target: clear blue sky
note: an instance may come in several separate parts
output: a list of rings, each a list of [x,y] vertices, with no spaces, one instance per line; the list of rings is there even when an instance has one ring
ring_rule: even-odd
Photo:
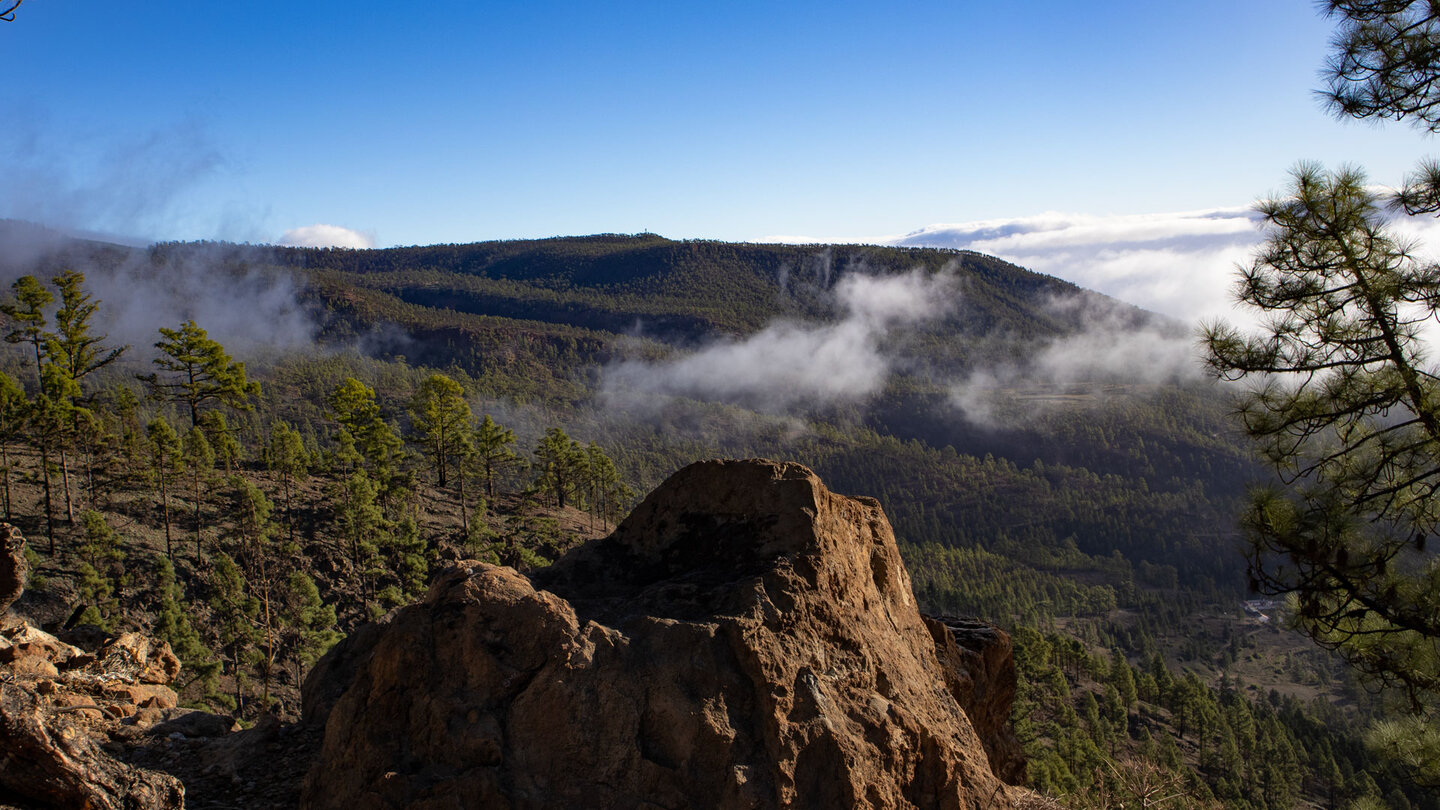
[[[1244,204],[1283,185],[1285,171],[1300,158],[1364,164],[1377,182],[1391,183],[1436,144],[1405,126],[1338,122],[1312,99],[1330,30],[1310,0],[1209,0],[1205,2],[721,2],[271,2],[26,0],[0,34],[0,215],[158,238],[274,241],[288,229],[323,223],[369,232],[382,245],[648,230],[676,238],[759,239],[781,234],[856,239],[903,233],[930,223],[1024,216],[1041,212],[1146,213]]]

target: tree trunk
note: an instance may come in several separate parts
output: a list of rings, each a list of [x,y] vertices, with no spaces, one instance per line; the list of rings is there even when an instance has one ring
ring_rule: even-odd
[[[11,490],[10,492],[8,451],[4,444],[0,442],[0,482],[3,482],[3,508],[6,521],[12,521]]]
[[[167,558],[173,563],[174,558],[173,553],[170,514],[168,506],[168,494],[165,475],[163,469],[158,473],[160,492],[162,499],[162,514],[165,534],[167,553]]]
[[[291,476],[287,471],[282,474],[282,479],[285,498],[285,505],[288,541],[293,545],[295,542],[295,537],[293,519]]]
[[[196,564],[198,569],[201,562],[202,556],[202,527],[201,496],[200,477],[197,470],[194,480],[194,512],[195,532],[196,554]]]
[[[50,557],[56,554],[54,531],[51,484],[49,472],[48,448],[43,439],[40,443],[42,474],[47,537]]]
[[[458,471],[458,497],[462,526],[462,536],[468,539],[468,518],[465,499],[465,472],[463,468]]]
[[[62,478],[62,486],[65,503],[67,523],[74,524],[74,513],[68,471],[68,462],[67,455],[63,440],[58,448]]]

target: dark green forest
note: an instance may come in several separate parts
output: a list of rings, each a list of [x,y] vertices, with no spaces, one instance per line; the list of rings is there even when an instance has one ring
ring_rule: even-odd
[[[0,360],[0,440],[4,515],[27,534],[41,579],[20,607],[52,621],[148,630],[171,641],[192,673],[185,699],[252,718],[267,707],[294,714],[302,672],[344,632],[422,594],[428,575],[449,560],[478,556],[525,569],[542,566],[582,539],[603,535],[646,492],[685,463],[711,456],[783,458],[811,466],[834,491],[878,497],[894,526],[924,610],[983,617],[1013,632],[1023,681],[1016,716],[1036,789],[1085,808],[1163,788],[1172,806],[1266,808],[1382,802],[1391,807],[1440,808],[1440,801],[1370,754],[1359,740],[1388,698],[1359,689],[1336,660],[1283,628],[1283,608],[1265,624],[1241,611],[1247,585],[1235,515],[1262,471],[1232,424],[1228,391],[1202,377],[1139,367],[1057,374],[1045,351],[1095,329],[1189,339],[1183,327],[1055,279],[971,252],[862,246],[736,244],[618,235],[361,251],[177,242],[136,248],[58,237],[18,222],[0,223],[8,349]],[[894,316],[856,344],[885,363],[882,380],[864,394],[800,398],[775,407],[754,396],[709,396],[701,388],[616,389],[619,367],[659,376],[715,346],[737,346],[758,335],[815,335],[854,321],[838,290],[846,278],[900,278],[944,279],[948,299],[932,318]],[[145,325],[107,311],[108,289],[143,296],[195,272],[263,324],[273,292],[289,292],[311,329],[300,348],[229,336],[186,312]],[[985,418],[960,405],[957,392],[984,373]],[[199,362],[210,388],[186,386],[185,362]],[[64,271],[81,278],[67,295]]]

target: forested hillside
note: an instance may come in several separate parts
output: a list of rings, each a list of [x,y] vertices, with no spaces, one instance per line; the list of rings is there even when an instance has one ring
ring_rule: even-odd
[[[1156,349],[1189,345],[1184,327],[980,254],[942,250],[676,242],[648,234],[353,251],[187,243],[135,248],[66,239],[19,223],[0,223],[0,266],[10,293],[0,387],[5,514],[30,536],[46,585],[26,599],[50,621],[142,628],[170,639],[197,677],[185,696],[252,717],[270,701],[293,713],[298,677],[338,635],[422,592],[427,575],[445,560],[480,555],[522,567],[539,567],[581,538],[603,534],[641,494],[687,462],[714,455],[779,457],[809,465],[836,491],[878,497],[895,526],[922,604],[933,612],[976,614],[1017,632],[1035,785],[1082,806],[1149,774],[1197,806],[1282,807],[1384,796],[1392,806],[1440,806],[1369,759],[1349,724],[1378,709],[1329,659],[1240,612],[1246,586],[1233,515],[1257,469],[1227,419],[1227,392]],[[1284,755],[1294,774],[1258,793],[1235,788],[1235,762]],[[1256,747],[1285,729],[1287,752]],[[1323,753],[1291,741],[1320,736]]]

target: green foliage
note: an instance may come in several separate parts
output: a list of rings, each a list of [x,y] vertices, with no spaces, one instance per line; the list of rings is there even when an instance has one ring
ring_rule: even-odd
[[[24,275],[12,283],[13,301],[0,304],[0,310],[13,326],[5,336],[7,343],[29,343],[33,350],[37,383],[43,383],[41,376],[43,368],[42,354],[49,335],[45,330],[47,323],[44,311],[54,300],[54,296],[33,275]]]
[[[156,560],[157,573],[155,589],[159,596],[154,632],[160,638],[168,642],[192,680],[201,681],[207,694],[215,691],[220,665],[190,620],[183,589],[176,580],[174,568],[168,559],[161,557]]]
[[[181,458],[182,446],[179,436],[163,416],[156,416],[147,425],[146,429],[151,455],[151,468],[154,473],[157,492],[160,496],[161,500],[166,545],[167,559],[174,560],[171,528],[169,495],[172,477],[178,469]]]
[[[493,501],[496,494],[496,483],[499,476],[506,470],[520,465],[522,461],[513,449],[516,439],[514,432],[495,423],[487,413],[475,432],[471,443],[474,449],[476,459],[483,471],[487,497]]]
[[[337,620],[334,606],[324,602],[314,580],[303,571],[296,570],[289,573],[284,610],[284,623],[288,630],[290,644],[293,648],[297,668],[309,668],[342,637],[336,628]]]
[[[1261,204],[1272,231],[1269,241],[1243,278],[1241,301],[1271,316],[1269,331],[1249,338],[1226,326],[1215,326],[1206,333],[1211,365],[1220,375],[1257,381],[1240,401],[1239,417],[1287,488],[1260,490],[1243,519],[1251,539],[1250,566],[1254,587],[1265,592],[1296,594],[1295,623],[1319,643],[1340,651],[1355,667],[1379,683],[1405,690],[1413,714],[1433,718],[1440,709],[1440,556],[1426,549],[1427,538],[1440,531],[1440,383],[1426,371],[1419,331],[1440,302],[1440,267],[1418,263],[1388,231],[1379,201],[1356,170],[1327,174],[1311,166],[1296,171],[1291,195]]]
[[[420,534],[419,526],[413,517],[407,515],[391,527],[381,533],[382,552],[386,558],[387,568],[399,580],[393,591],[381,594],[381,601],[391,606],[408,603],[423,596],[429,572],[426,545]]]
[[[213,402],[243,411],[251,409],[251,398],[259,394],[259,384],[248,380],[244,363],[233,360],[221,345],[209,337],[207,332],[193,320],[188,320],[178,329],[160,328],[161,340],[153,345],[161,352],[153,361],[159,372],[141,376],[154,398],[161,401],[183,403],[188,409],[192,426],[199,425],[200,405]]]
[[[14,378],[0,371],[0,502],[6,520],[13,520],[13,511],[11,483],[12,464],[9,447],[12,442],[22,437],[29,408],[29,402],[25,395],[24,390]]]
[[[261,606],[260,601],[250,593],[245,577],[240,567],[230,555],[220,551],[215,557],[211,575],[211,596],[209,601],[214,625],[219,637],[221,648],[228,657],[230,671],[235,679],[235,699],[238,706],[243,703],[243,680],[241,668],[262,638],[258,623]]]
[[[65,270],[54,278],[53,283],[60,292],[61,304],[55,314],[56,332],[46,340],[46,356],[61,369],[65,377],[78,383],[82,379],[116,361],[129,347],[122,347],[106,350],[102,345],[108,336],[91,334],[91,321],[100,303],[83,290],[84,275],[73,270]]]
[[[447,484],[447,472],[452,458],[467,453],[470,448],[470,424],[472,417],[470,406],[465,400],[463,388],[454,380],[442,374],[435,373],[428,376],[417,388],[410,402],[409,409],[415,429],[422,435],[426,449],[435,464],[438,486],[444,488]]]
[[[555,505],[562,510],[583,484],[588,458],[583,447],[576,441],[567,436],[561,427],[550,427],[534,449],[535,465],[538,476],[535,481],[535,486],[553,496]]]
[[[371,473],[383,482],[403,458],[403,442],[382,416],[372,388],[351,377],[347,377],[330,395],[328,403],[334,418],[365,462]]]
[[[244,457],[243,448],[228,425],[223,413],[217,410],[207,410],[202,414],[199,425],[204,432],[217,460],[224,465],[225,474],[230,475]]]

